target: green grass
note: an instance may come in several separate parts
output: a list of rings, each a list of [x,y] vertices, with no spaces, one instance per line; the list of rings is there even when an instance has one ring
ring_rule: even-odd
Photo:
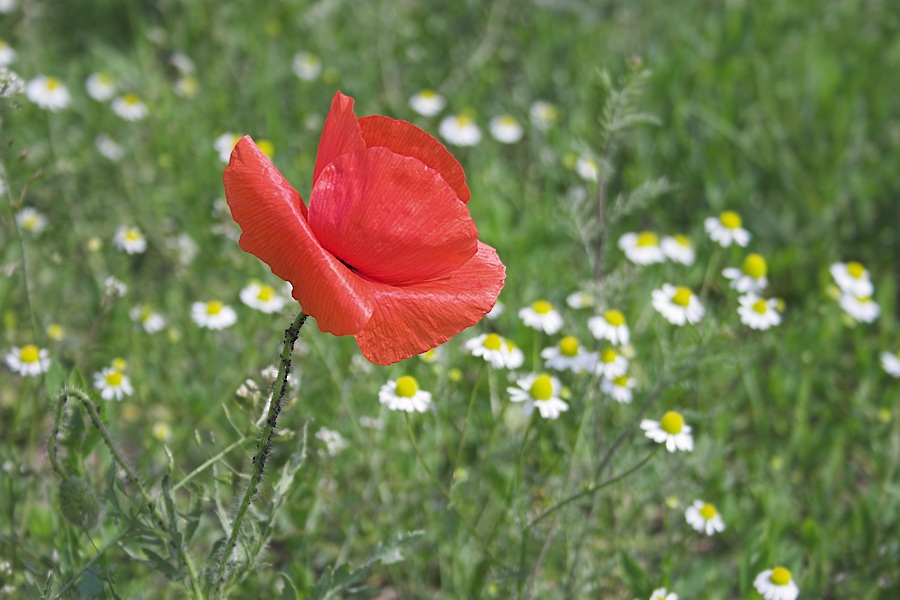
[[[0,209],[0,352],[32,343],[48,350],[58,367],[40,378],[24,378],[0,366],[0,564],[0,586],[8,597],[61,597],[181,598],[190,592],[177,549],[187,550],[205,587],[217,543],[246,484],[265,394],[242,398],[235,391],[248,377],[267,389],[259,371],[277,361],[282,335],[299,307],[269,316],[242,305],[237,294],[251,278],[281,287],[264,263],[239,249],[230,215],[221,207],[223,166],[211,144],[226,130],[272,141],[276,165],[308,201],[320,127],[336,89],[355,97],[357,115],[386,114],[437,133],[440,117],[422,118],[407,106],[409,96],[431,86],[449,98],[443,115],[471,110],[485,135],[478,147],[450,149],[465,168],[481,240],[496,247],[507,268],[504,314],[452,339],[434,364],[415,358],[385,369],[361,361],[354,340],[320,333],[310,319],[293,359],[300,385],[278,422],[280,434],[251,512],[252,521],[267,523],[285,467],[306,438],[307,454],[266,530],[245,539],[268,539],[257,565],[229,581],[231,597],[320,597],[341,582],[340,564],[359,570],[351,587],[359,597],[446,598],[644,598],[663,585],[684,598],[757,598],[752,579],[778,563],[791,569],[804,598],[894,598],[900,593],[900,422],[896,405],[900,383],[882,370],[879,353],[900,350],[898,311],[900,184],[894,158],[900,150],[896,90],[900,88],[900,14],[887,2],[587,2],[339,2],[137,2],[45,3],[31,1],[0,17],[0,35],[19,55],[10,66],[26,81],[41,73],[58,77],[72,92],[72,106],[51,114],[19,95],[0,99],[1,157],[8,190]],[[634,405],[619,405],[599,393],[593,377],[564,375],[571,408],[557,420],[526,420],[506,392],[508,373],[467,354],[462,344],[479,333],[496,330],[526,352],[522,373],[541,368],[537,354],[567,333],[592,342],[586,323],[592,311],[565,308],[565,296],[580,288],[593,292],[598,308],[622,308],[632,327],[632,374],[639,380]],[[179,531],[191,540],[167,545],[86,414],[68,401],[58,441],[62,468],[88,481],[104,499],[100,524],[87,531],[64,520],[47,451],[62,379],[92,393],[93,375],[117,357],[124,358],[136,393],[120,402],[97,401],[112,440],[164,512],[165,486],[192,478],[172,494]],[[660,120],[616,134],[610,158],[604,281],[591,285],[594,268],[579,236],[592,221],[596,184],[583,182],[571,168],[578,154],[602,156],[607,138],[602,115],[611,95],[601,70],[620,88],[637,78],[644,83],[626,114],[649,113]],[[765,332],[752,332],[737,319],[737,295],[719,273],[753,250],[769,263],[769,294],[786,300],[783,325]],[[694,453],[658,452],[636,473],[533,522],[559,501],[632,468],[655,448],[636,428],[646,401],[648,419],[678,409],[694,429]],[[871,272],[882,316],[873,324],[852,323],[829,294],[831,262],[861,260]],[[689,234],[699,249],[697,264],[635,267],[615,245],[622,233],[644,230]],[[666,281],[702,289],[708,316],[696,327],[674,328],[650,306],[650,292]],[[145,121],[127,123],[84,93],[84,77],[101,69],[113,75],[122,91],[139,93],[150,109]],[[409,417],[380,408],[379,386],[406,373],[434,394],[436,411]],[[749,250],[719,249],[704,235],[703,220],[726,209],[739,212],[753,235]],[[557,336],[535,335],[515,314],[540,297],[560,306],[567,326]],[[217,298],[238,310],[238,324],[219,333],[200,329],[190,319],[190,303]],[[716,504],[728,529],[709,539],[686,525],[683,510],[696,498]],[[523,141],[507,147],[489,138],[488,120],[509,111],[527,127]],[[137,224],[148,238],[148,252],[132,257],[114,249],[112,235],[121,224]],[[198,92],[190,99],[173,93],[178,74],[169,57],[179,51],[194,60]],[[136,304],[150,304],[168,320],[165,331],[147,335],[127,315]],[[561,110],[560,122],[544,133],[527,123],[530,104],[548,99]],[[324,63],[321,78],[302,82],[290,70],[297,51],[314,52]],[[14,216],[23,205],[45,213],[49,228],[37,237],[16,228]],[[93,146],[100,133],[114,136],[126,153],[120,163],[105,159]],[[348,445],[333,457],[313,434],[322,427],[340,432]],[[671,185],[655,198],[634,200],[635,189],[664,177]],[[172,240],[184,233],[196,243],[197,254],[189,263]],[[128,284],[124,299],[104,296],[108,275]],[[588,216],[571,203],[577,187],[586,187]],[[365,427],[360,417],[382,418],[383,430]],[[51,323],[64,327],[62,340],[47,336]],[[600,462],[621,435],[608,464]]]

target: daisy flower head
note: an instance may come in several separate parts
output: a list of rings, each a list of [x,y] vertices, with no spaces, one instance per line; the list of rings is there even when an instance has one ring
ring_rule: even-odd
[[[60,80],[54,77],[48,77],[44,75],[39,75],[25,84],[25,91],[26,97],[40,108],[54,112],[69,106],[71,99],[68,89]]]
[[[709,237],[723,247],[730,247],[733,242],[742,247],[746,247],[751,237],[750,233],[742,227],[742,219],[736,212],[730,211],[726,211],[721,213],[718,217],[709,217],[705,219],[704,225]]]
[[[531,121],[538,130],[545,131],[559,121],[559,110],[556,106],[549,102],[541,100],[537,100],[531,104],[529,111],[529,116]]]
[[[0,0],[0,13],[6,14],[12,12],[16,7],[18,3],[18,0]]]
[[[651,595],[650,600],[678,600],[678,595],[673,592],[668,592],[666,588],[660,588],[653,591]]]
[[[631,232],[625,234],[618,239],[618,246],[625,254],[628,259],[632,262],[639,265],[645,265],[663,262],[665,259],[665,255],[661,247],[657,234],[649,231],[645,231],[638,233]]]
[[[94,145],[98,152],[110,161],[117,162],[124,158],[125,152],[122,146],[108,135],[100,134],[95,139]]]
[[[628,360],[613,348],[609,347],[600,352],[595,367],[595,373],[609,379],[615,378],[625,374],[628,366]]]
[[[107,276],[104,281],[104,294],[108,297],[112,298],[119,297],[124,297],[129,287],[125,283],[113,276]]]
[[[678,326],[682,326],[686,323],[695,324],[702,320],[705,310],[699,299],[689,288],[682,286],[674,286],[665,282],[661,289],[653,290],[652,295],[652,306],[671,323]]]
[[[838,262],[831,265],[829,269],[835,281],[843,293],[852,294],[861,297],[871,296],[874,291],[874,287],[871,281],[869,272],[864,265],[858,262],[852,261],[847,263]]]
[[[850,317],[859,322],[870,323],[875,321],[880,314],[880,306],[873,300],[871,296],[865,296],[861,297],[851,293],[843,293],[840,297],[839,302],[840,306]]]
[[[114,80],[111,76],[106,73],[95,72],[89,75],[85,82],[86,91],[91,98],[97,101],[104,102],[111,99],[117,91]]]
[[[577,160],[574,167],[576,172],[583,180],[595,182],[599,180],[599,168],[597,162],[592,158],[588,156],[580,156]]]
[[[673,236],[664,236],[660,243],[663,252],[667,258],[675,262],[689,266],[694,264],[696,257],[696,252],[692,241],[686,236],[682,234],[677,234]]]
[[[16,221],[19,227],[27,231],[34,236],[37,236],[46,229],[48,221],[46,217],[40,212],[34,208],[29,206],[25,206],[18,211],[15,216]]]
[[[240,291],[240,298],[243,303],[248,306],[264,313],[270,314],[280,312],[284,307],[286,303],[286,299],[277,293],[273,286],[252,282]]]
[[[329,429],[325,427],[321,427],[315,434],[316,438],[323,442],[325,446],[325,454],[332,457],[335,456],[348,445],[339,432]]]
[[[474,356],[479,356],[496,368],[517,369],[524,363],[524,353],[511,342],[494,333],[486,333],[466,341],[465,347]]]
[[[534,329],[542,331],[548,334],[553,335],[561,329],[563,324],[562,318],[558,312],[551,303],[545,300],[539,300],[534,302],[531,306],[520,309],[518,315],[526,325]]]
[[[124,396],[131,396],[133,393],[133,389],[129,379],[122,371],[114,366],[103,369],[94,374],[94,387],[99,390],[102,398],[107,401],[112,400],[121,401]]]
[[[664,414],[660,421],[646,419],[641,422],[640,427],[644,430],[647,437],[658,443],[665,443],[669,452],[693,450],[693,438],[691,434],[691,427],[685,424],[683,416],[679,412],[669,411]]]
[[[444,117],[439,126],[439,134],[450,144],[458,146],[475,146],[479,144],[481,140],[481,132],[479,128],[472,117],[466,114]]]
[[[120,250],[130,254],[139,254],[145,252],[147,247],[146,239],[140,229],[135,226],[123,226],[118,227],[113,238],[114,245]]]
[[[505,144],[512,144],[516,143],[522,139],[525,130],[515,117],[509,114],[505,114],[494,117],[489,124],[489,129],[492,136],[498,141]]]
[[[294,55],[292,62],[292,69],[296,76],[302,80],[311,81],[319,77],[322,71],[322,66],[320,58],[314,54],[307,52],[300,52]]]
[[[37,346],[28,344],[22,347],[12,347],[5,357],[6,362],[10,369],[24,377],[30,377],[37,376],[47,371],[50,366],[49,350],[38,348]]]
[[[435,91],[431,89],[425,89],[409,98],[409,105],[414,111],[423,116],[427,117],[431,117],[436,115],[442,111],[446,104],[446,99]]]
[[[773,298],[767,299],[758,297],[753,294],[748,294],[739,298],[740,305],[738,310],[742,323],[751,328],[757,330],[766,330],[781,323],[781,316],[778,309],[778,300]]]
[[[562,386],[558,379],[546,374],[530,374],[516,381],[517,387],[506,388],[513,402],[524,402],[523,411],[528,416],[537,408],[542,418],[549,419],[557,419],[561,413],[568,410],[568,404],[560,398],[562,391]]]
[[[772,569],[768,569],[758,574],[754,581],[754,588],[767,600],[795,600],[799,594],[799,589],[796,583],[793,581],[791,572],[783,567],[777,566]]]
[[[545,366],[550,369],[561,371],[569,370],[575,373],[590,371],[594,369],[598,358],[596,353],[588,351],[581,346],[577,338],[573,336],[565,336],[560,341],[558,345],[542,350],[541,357],[545,359]]]
[[[60,341],[64,339],[66,333],[65,329],[61,324],[57,323],[50,323],[45,330],[47,335],[51,340],[56,341]]]
[[[616,401],[623,404],[630,404],[633,399],[633,389],[636,385],[635,379],[625,374],[612,378],[604,378],[601,382],[601,391],[610,396]]]
[[[380,388],[379,395],[380,403],[393,411],[415,412],[424,413],[431,405],[432,397],[431,393],[420,389],[417,381],[414,377],[406,375],[395,380],[390,380]]]
[[[178,78],[173,87],[174,92],[180,97],[189,98],[193,98],[197,93],[199,89],[199,83],[196,77],[192,75],[187,75]]]
[[[202,328],[217,330],[225,329],[237,322],[237,315],[233,308],[217,300],[212,300],[205,302],[194,302],[191,307],[191,316],[193,321]]]
[[[7,66],[15,61],[17,53],[4,40],[0,40],[0,66]]]
[[[577,291],[567,296],[566,303],[570,308],[579,309],[587,308],[593,306],[593,297],[585,292]]]
[[[162,330],[166,324],[165,318],[160,314],[154,311],[150,305],[145,304],[132,307],[128,313],[133,322],[140,324],[146,333],[153,334]]]
[[[225,132],[216,138],[213,143],[213,147],[217,152],[221,161],[227,164],[229,161],[233,149],[242,136],[231,132]]]
[[[724,531],[725,525],[723,520],[713,504],[695,500],[692,505],[688,507],[685,513],[685,517],[688,524],[698,532],[711,536],[718,532]]]
[[[629,343],[630,337],[630,332],[624,315],[620,310],[611,309],[603,313],[588,320],[588,326],[596,340],[607,340],[616,345],[625,345]]]
[[[900,352],[895,353],[887,352],[883,352],[880,356],[881,363],[884,370],[893,377],[900,378]]]
[[[725,268],[722,273],[724,277],[730,280],[729,286],[741,293],[750,293],[759,294],[767,285],[767,263],[764,257],[755,253],[751,253],[745,257],[741,264],[740,268]]]
[[[146,106],[137,94],[127,94],[113,100],[110,106],[113,112],[122,118],[128,121],[137,121],[141,120],[147,116],[148,110]]]

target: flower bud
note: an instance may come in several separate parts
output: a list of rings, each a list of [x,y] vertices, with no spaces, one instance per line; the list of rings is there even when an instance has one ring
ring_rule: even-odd
[[[60,482],[59,489],[60,510],[65,519],[74,525],[81,526],[89,529],[94,527],[99,521],[101,506],[100,500],[92,486],[80,477],[69,477]]]

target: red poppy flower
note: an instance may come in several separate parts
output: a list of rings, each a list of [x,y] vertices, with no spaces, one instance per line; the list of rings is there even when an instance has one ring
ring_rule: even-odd
[[[411,124],[381,116],[355,117],[352,98],[337,92],[325,123],[316,160],[309,207],[248,136],[237,142],[223,178],[232,217],[243,228],[239,246],[267,263],[275,274],[293,284],[293,296],[326,333],[355,336],[363,354],[372,362],[387,365],[433,348],[478,321],[492,308],[503,285],[505,270],[494,249],[477,240],[477,230],[466,205],[470,195],[461,166],[437,140]]]

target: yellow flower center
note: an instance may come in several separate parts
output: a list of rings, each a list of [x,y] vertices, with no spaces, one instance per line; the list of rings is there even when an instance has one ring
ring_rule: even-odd
[[[858,302],[861,304],[866,304],[872,302],[872,300],[871,296],[866,296],[868,297],[857,297]]]
[[[259,148],[268,158],[272,158],[275,154],[275,150],[274,146],[272,142],[266,139],[259,139],[256,143]]]
[[[118,371],[122,371],[126,370],[127,366],[127,361],[120,357],[118,357],[112,360],[111,367],[112,365],[113,369]]]
[[[609,348],[602,351],[601,356],[601,361],[605,363],[613,363],[617,359],[618,355],[614,349]]]
[[[625,323],[625,318],[622,312],[618,310],[613,309],[605,312],[604,317],[607,323],[615,327],[619,327]]]
[[[573,336],[566,336],[560,341],[559,346],[560,353],[564,356],[569,357],[576,357],[579,351],[579,341]]]
[[[542,374],[535,379],[530,388],[529,393],[534,400],[543,401],[548,400],[553,397],[553,386],[552,381],[549,375]]]
[[[63,327],[59,324],[54,323],[47,327],[47,336],[56,341],[59,341],[63,339],[65,335],[65,331]]]
[[[433,90],[429,89],[427,89],[420,92],[420,97],[424,99],[432,99],[437,97],[437,93]]]
[[[772,570],[770,577],[771,583],[778,586],[783,586],[789,584],[792,578],[789,570],[783,567],[777,567]]]
[[[517,120],[513,116],[509,115],[503,115],[499,120],[500,124],[507,126],[513,126],[517,125]]]
[[[654,232],[645,231],[638,234],[636,244],[639,247],[654,247],[659,245],[658,237]]]
[[[275,297],[276,293],[273,287],[266,285],[261,285],[259,291],[257,295],[257,299],[263,302],[269,302]]]
[[[692,291],[688,288],[683,286],[677,286],[675,292],[672,297],[672,302],[677,305],[682,307],[686,307],[688,306],[693,295]]]
[[[107,384],[112,387],[118,387],[122,384],[123,376],[121,372],[114,370],[104,376],[104,379]]]
[[[140,104],[140,99],[137,95],[133,94],[126,94],[123,99],[125,103],[131,106],[135,106]]]
[[[141,235],[140,231],[135,228],[131,228],[126,231],[124,236],[126,240],[131,241],[138,241],[142,239],[142,235]]]
[[[754,253],[747,256],[744,260],[742,266],[742,271],[747,275],[755,279],[759,279],[767,275],[767,264],[765,259],[759,254]]]
[[[853,261],[855,262],[849,262],[846,266],[847,271],[852,277],[856,279],[860,279],[864,276],[865,272],[865,267],[861,263]]]
[[[501,349],[502,344],[502,340],[500,336],[495,333],[491,333],[486,336],[482,343],[483,347],[492,350],[496,351]]]
[[[108,85],[112,84],[112,77],[106,73],[102,73],[98,75],[97,80],[100,84],[104,85]]]
[[[456,119],[457,124],[460,128],[467,127],[472,125],[474,121],[470,116],[466,115],[459,115]]]
[[[531,307],[534,312],[538,314],[546,314],[550,313],[553,309],[553,305],[545,300],[539,300],[534,302]]]
[[[709,503],[705,503],[700,509],[699,511],[702,517],[707,521],[711,519],[717,515],[717,511],[714,505]]]
[[[736,213],[732,211],[726,211],[720,214],[720,221],[723,226],[729,229],[735,229],[740,228],[742,224],[742,220],[740,216]]]
[[[687,247],[691,247],[691,243],[690,239],[686,236],[682,234],[676,234],[673,238],[679,246]]]
[[[19,358],[21,362],[26,363],[35,363],[39,361],[39,348],[33,345],[25,345],[20,351]]]
[[[617,377],[613,379],[613,384],[618,387],[628,387],[629,378],[627,375],[623,375]]]
[[[224,307],[223,303],[214,299],[213,301],[209,301],[206,305],[206,311],[207,315],[217,315],[221,312]]]
[[[416,379],[411,376],[402,376],[397,380],[395,392],[397,396],[405,398],[411,398],[416,394],[419,388]]]
[[[59,87],[61,83],[58,79],[51,77],[46,80],[45,86],[48,91],[52,91]]]
[[[660,427],[667,433],[672,435],[679,434],[682,430],[684,425],[684,421],[683,417],[679,412],[670,411],[665,413],[660,421]]]
[[[766,301],[761,299],[754,302],[752,306],[753,311],[760,314],[765,314],[768,309],[768,305]]]
[[[29,214],[23,221],[22,225],[25,230],[32,231],[38,227],[39,220],[36,214]]]

